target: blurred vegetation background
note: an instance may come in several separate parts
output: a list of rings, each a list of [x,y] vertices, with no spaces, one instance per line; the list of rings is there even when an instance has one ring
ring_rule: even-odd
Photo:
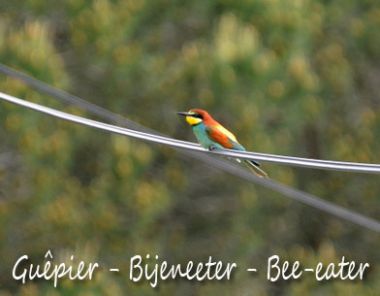
[[[379,235],[291,201],[280,195],[230,176],[190,159],[186,159],[171,149],[101,132],[55,119],[0,101],[0,295],[346,295],[380,295],[380,240]],[[233,131],[249,150],[314,158],[380,163],[380,2],[376,0],[272,0],[116,1],[96,0],[45,1],[41,0],[13,1],[0,0],[0,58],[1,62],[159,131],[180,139],[194,140],[191,130],[174,112],[196,107],[208,109],[216,118]],[[272,178],[374,218],[380,218],[380,189],[378,176],[306,169],[263,164]],[[128,259],[132,254],[157,254],[173,263],[204,260],[210,255],[219,260],[238,262],[241,267],[231,282],[202,284],[179,281],[164,283],[158,291],[147,285],[133,285],[128,278]],[[94,281],[84,283],[64,281],[55,290],[50,282],[38,281],[22,286],[11,279],[11,268],[18,257],[26,253],[38,264],[49,248],[57,258],[73,253],[78,257],[121,269],[121,275],[99,272]],[[360,262],[369,262],[372,267],[365,281],[319,283],[310,275],[300,280],[273,284],[266,281],[264,269],[267,257],[274,254],[311,266],[317,262],[340,261],[341,256]],[[87,116],[85,112],[64,105],[32,90],[16,80],[0,75],[0,90],[39,103]],[[243,270],[251,265],[263,269],[258,276],[253,277]]]

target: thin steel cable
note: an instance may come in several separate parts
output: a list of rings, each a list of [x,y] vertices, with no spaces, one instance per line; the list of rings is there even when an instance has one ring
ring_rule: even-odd
[[[41,81],[1,64],[0,65],[0,72],[13,77],[22,81],[26,84],[37,90],[47,94],[58,100],[75,105],[97,116],[115,123],[118,123],[144,131],[152,133],[158,133],[152,130],[108,110],[98,106],[66,92],[55,88]],[[316,197],[288,187],[284,185],[277,183],[280,187],[263,185],[266,187],[284,194],[289,197],[316,208],[355,223],[361,221],[365,221],[360,218],[362,216],[333,205],[329,207],[329,203]],[[244,178],[259,184],[260,179],[241,168],[235,166],[232,173],[231,163],[225,160],[217,158],[213,155],[209,155],[189,150],[178,150],[186,155],[194,158],[203,161],[213,167],[217,167],[225,171]],[[282,156],[272,155],[273,157],[282,158]],[[290,157],[293,159],[299,159],[295,157]],[[329,163],[329,161],[320,161],[325,162]],[[292,191],[293,195],[289,195]],[[315,161],[310,159],[308,161]]]
[[[12,77],[21,81],[27,85],[37,90],[63,102],[72,105],[74,105],[93,114],[94,115],[105,120],[107,120],[116,124],[121,124],[137,130],[143,131],[155,134],[157,134],[157,132],[139,124],[120,115],[102,107],[87,101],[79,97],[57,88],[53,87],[46,83],[21,72],[11,68],[5,65],[0,63],[0,72],[7,76]]]
[[[11,166],[15,164],[19,159],[19,157],[14,154],[15,153],[8,151],[10,152],[4,152],[0,154],[0,167],[2,168]]]
[[[324,169],[348,171],[371,173],[380,173],[380,165],[374,164],[361,164],[346,162],[336,162],[330,163],[329,161],[319,162],[310,162],[306,159],[301,158],[275,157],[269,154],[260,154],[247,151],[225,150],[219,150],[211,152],[203,148],[197,144],[185,141],[174,139],[168,137],[152,134],[115,126],[113,126],[87,119],[88,125],[92,125],[94,127],[99,127],[99,124],[110,129],[109,131],[117,132],[119,128],[123,134],[144,140],[163,144],[178,148],[189,149],[189,150],[206,152],[224,156],[252,160],[257,160],[291,165]],[[23,106],[59,117],[71,116],[69,120],[81,123],[81,117],[72,115],[25,101],[14,98],[10,100],[10,96],[3,93],[0,93],[4,96],[8,97],[8,100]]]
[[[158,141],[163,136],[157,135],[157,132],[142,126],[115,113],[70,94],[64,91],[54,88],[47,84],[18,71],[12,69],[0,63],[0,72],[20,80],[36,89],[54,97],[58,97],[63,101],[67,103],[72,104],[91,112],[92,114],[109,121],[118,124],[122,124],[136,130],[143,131],[150,133],[152,138],[156,137]],[[380,164],[335,161],[304,158],[253,152],[246,152],[226,150],[222,151],[215,151],[216,154],[221,154],[227,156],[261,161],[272,162],[283,165],[287,165],[312,168],[317,169],[334,170],[339,171],[369,173],[380,173]],[[187,148],[193,147],[193,150],[199,150],[199,145],[187,141]],[[170,140],[180,146],[186,142],[173,139]]]
[[[351,211],[321,199],[311,194],[306,193],[276,182],[269,179],[259,178],[245,170],[243,170],[230,163],[226,163],[219,159],[214,159],[212,165],[234,175],[242,178],[246,180],[251,181],[276,191],[288,197],[338,217],[369,229],[380,233],[380,223],[374,219],[365,216]],[[152,137],[148,134],[127,129],[74,115],[43,106],[14,97],[0,92],[0,99],[37,111],[65,120],[118,134],[129,136],[148,141],[164,144],[183,149],[194,149],[194,147],[187,145],[187,142],[181,141],[174,143],[169,138],[161,137]],[[214,153],[199,147],[195,151],[201,151],[205,153]]]

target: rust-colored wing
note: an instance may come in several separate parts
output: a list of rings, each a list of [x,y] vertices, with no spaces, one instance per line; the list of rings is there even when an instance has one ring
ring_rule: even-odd
[[[221,125],[217,125],[215,126],[208,126],[206,127],[206,131],[211,140],[216,142],[223,146],[224,148],[231,149],[235,148],[236,144],[240,145],[237,141],[235,136]]]

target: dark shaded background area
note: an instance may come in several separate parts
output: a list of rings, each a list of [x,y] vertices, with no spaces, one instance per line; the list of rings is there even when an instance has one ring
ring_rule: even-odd
[[[193,160],[184,158],[171,149],[101,132],[64,122],[0,101],[0,295],[367,295],[376,295],[380,289],[379,235],[288,200],[282,196],[232,177]],[[176,138],[194,140],[191,130],[175,113],[194,107],[207,109],[236,135],[249,150],[306,157],[376,163],[380,163],[380,2],[375,0],[312,0],[286,1],[282,0],[134,1],[52,1],[32,0],[15,2],[0,0],[0,62]],[[263,164],[272,178],[377,219],[380,215],[379,176],[303,169]],[[231,282],[202,284],[180,281],[165,283],[156,291],[145,285],[134,285],[128,279],[128,259],[133,254],[157,254],[173,263],[206,260],[210,255],[219,260],[238,262],[241,267]],[[22,287],[10,278],[13,263],[21,254],[29,254],[37,264],[49,248],[59,258],[73,253],[80,258],[98,261],[105,266],[118,266],[122,271],[119,276],[103,272],[98,273],[94,281],[85,283],[62,282],[56,290],[47,282],[33,282]],[[373,265],[365,281],[349,283],[337,281],[319,284],[310,275],[299,281],[275,284],[265,281],[265,271],[253,278],[243,270],[250,266],[264,267],[268,256],[275,254],[311,266],[320,261],[327,262],[340,261],[341,256],[360,262],[366,261]],[[87,116],[84,112],[61,104],[46,96],[36,93],[18,81],[0,75],[0,90],[45,105]]]

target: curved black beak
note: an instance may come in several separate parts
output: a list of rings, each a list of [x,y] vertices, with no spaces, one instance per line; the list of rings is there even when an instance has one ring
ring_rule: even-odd
[[[187,112],[177,112],[178,115],[185,116],[190,116],[191,114]]]

